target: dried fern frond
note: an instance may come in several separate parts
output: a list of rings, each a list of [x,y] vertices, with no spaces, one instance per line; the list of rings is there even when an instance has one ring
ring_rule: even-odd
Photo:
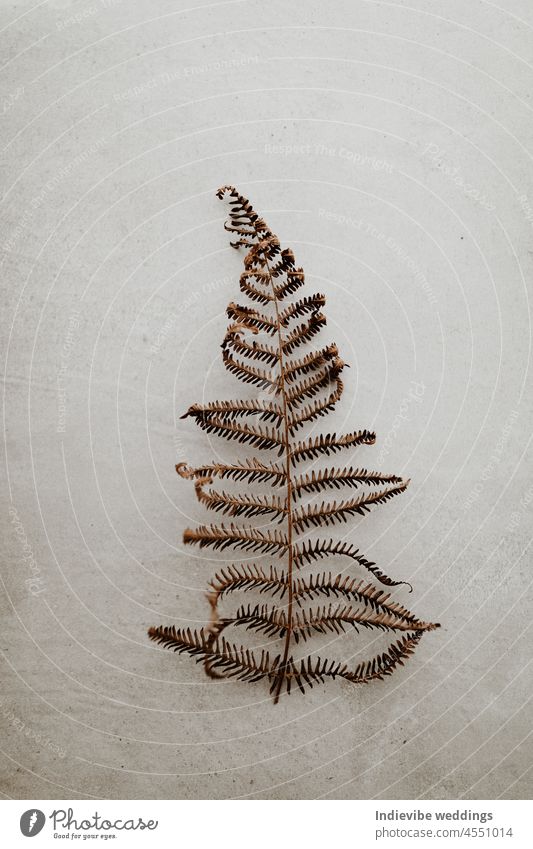
[[[294,684],[302,691],[329,678],[341,678],[354,683],[365,683],[388,676],[412,654],[423,633],[440,626],[417,618],[386,591],[350,574],[310,571],[321,562],[344,558],[373,575],[382,585],[393,587],[406,582],[391,579],[349,542],[327,538],[306,538],[310,531],[343,523],[402,493],[410,482],[400,477],[349,465],[306,470],[300,464],[375,443],[375,434],[365,429],[344,434],[328,433],[294,438],[295,433],[332,411],[345,389],[340,376],[345,366],[334,343],[309,351],[304,350],[326,324],[324,295],[317,293],[290,300],[304,284],[304,274],[290,249],[282,249],[280,242],[237,189],[227,185],[216,192],[219,199],[229,199],[230,213],[224,228],[233,235],[232,247],[247,249],[239,289],[253,305],[228,304],[229,324],[222,345],[222,362],[234,377],[261,390],[262,397],[250,400],[226,400],[192,405],[181,418],[191,418],[206,432],[277,455],[278,460],[255,457],[225,463],[216,461],[194,469],[181,462],[175,467],[179,475],[194,482],[196,496],[204,507],[229,517],[230,524],[202,525],[184,531],[184,543],[220,551],[231,549],[274,556],[277,565],[252,563],[224,565],[210,581],[207,595],[212,611],[209,625],[198,631],[165,626],[149,628],[149,637],[162,646],[197,658],[209,676],[255,682],[267,678],[275,704],[283,691],[290,693]],[[399,635],[385,651],[351,669],[347,663],[309,655],[295,661],[292,650],[318,634],[334,636],[364,628]],[[255,632],[282,643],[278,654],[231,643],[223,633],[228,628]],[[271,598],[271,603],[242,603],[232,615],[222,615],[218,604],[238,593],[254,593]],[[250,484],[249,494],[225,489],[222,481]],[[334,500],[331,490],[351,489],[351,496]],[[260,521],[261,525],[233,523],[236,518]],[[324,492],[331,497],[313,501]]]

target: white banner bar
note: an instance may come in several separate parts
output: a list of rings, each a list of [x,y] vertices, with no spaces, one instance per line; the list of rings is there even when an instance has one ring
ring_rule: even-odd
[[[410,849],[451,849],[455,847],[479,847],[525,849],[533,848],[533,832],[529,815],[530,803],[523,801],[377,801],[373,800],[337,801],[258,801],[238,800],[210,801],[120,800],[85,801],[10,800],[0,802],[2,845],[8,847],[28,846],[29,839],[36,838],[35,848],[77,844],[102,846],[175,848],[258,849],[324,849],[335,846],[345,849],[388,849],[406,847]]]

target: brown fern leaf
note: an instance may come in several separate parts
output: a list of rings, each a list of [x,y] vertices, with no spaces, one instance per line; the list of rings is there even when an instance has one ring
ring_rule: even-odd
[[[176,464],[176,470],[180,476],[189,479],[202,479],[214,477],[233,479],[238,481],[247,480],[251,482],[269,482],[273,485],[283,483],[286,479],[286,470],[279,465],[274,463],[264,464],[259,459],[254,458],[245,460],[244,465],[234,464],[213,463],[194,469],[189,468],[186,463]]]
[[[223,350],[223,361],[227,369],[244,382],[254,384],[265,390],[272,392],[280,392],[279,381],[271,379],[270,374],[264,370],[252,365],[248,365],[239,361],[230,355],[228,351]]]
[[[390,674],[412,654],[421,637],[421,632],[405,635],[402,639],[389,647],[388,651],[366,662],[362,662],[352,671],[344,664],[339,668],[332,670],[326,668],[326,661],[317,660],[314,672],[319,678],[324,675],[330,675],[342,677],[353,683],[366,683],[372,680],[381,679],[385,676]]]
[[[209,509],[231,515],[248,517],[273,514],[282,518],[286,515],[287,511],[286,501],[276,496],[263,495],[251,496],[241,496],[223,492],[218,492],[212,489],[204,490],[204,483],[212,481],[208,479],[196,481],[195,489],[198,500]]]
[[[278,330],[278,324],[276,320],[265,315],[250,307],[244,307],[231,302],[227,309],[227,313],[228,317],[247,329],[255,328],[274,336]]]
[[[395,475],[385,475],[381,473],[369,471],[365,469],[355,469],[351,467],[342,469],[324,469],[317,472],[313,470],[298,477],[293,484],[293,493],[298,494],[305,491],[310,492],[319,492],[326,487],[339,489],[344,485],[356,488],[363,484],[380,485],[388,483],[397,484],[402,483],[402,478]]]
[[[212,677],[219,677],[221,672],[225,673],[222,677],[235,677],[241,680],[254,681],[266,677],[271,678],[274,673],[268,652],[262,651],[259,660],[249,651],[231,644],[224,639],[214,639],[213,635],[204,629],[195,632],[188,629],[177,629],[173,626],[150,627],[148,634],[151,639],[167,648],[179,653],[187,652],[199,661],[209,661],[209,672],[219,674]]]
[[[333,578],[331,572],[318,575],[312,575],[305,580],[297,577],[294,582],[294,597],[298,602],[302,599],[312,600],[320,595],[349,598],[365,605],[376,611],[394,615],[411,624],[412,629],[417,630],[419,625],[421,630],[434,630],[437,626],[431,623],[420,622],[407,608],[398,603],[390,601],[390,594],[361,579],[357,579],[339,573]]]
[[[254,333],[257,332],[256,328],[248,328],[241,324],[233,324],[228,328],[221,347],[223,351],[230,347],[237,353],[250,359],[263,361],[275,365],[279,363],[280,359],[280,355],[278,351],[270,346],[261,344],[255,340],[251,345],[242,339],[242,335],[246,330],[250,330]]]
[[[266,553],[275,553],[284,552],[288,546],[288,537],[278,531],[262,531],[252,527],[242,527],[231,524],[229,528],[222,525],[199,526],[193,529],[185,529],[183,539],[185,544],[198,544],[200,548],[209,547],[216,549],[224,549],[230,547],[251,551],[260,551]]]
[[[231,678],[251,682],[267,679],[275,702],[296,685],[301,691],[334,677],[361,684],[387,677],[412,654],[423,633],[440,626],[420,619],[384,591],[363,578],[340,572],[313,572],[320,562],[343,558],[372,574],[383,586],[394,587],[406,582],[390,578],[347,540],[305,538],[309,531],[346,522],[353,515],[362,515],[406,490],[409,480],[351,465],[302,470],[300,464],[375,443],[375,434],[365,429],[345,433],[305,434],[296,442],[293,434],[330,412],[340,399],[344,388],[340,375],[346,367],[334,342],[318,349],[308,348],[326,323],[324,294],[316,293],[290,301],[305,283],[303,269],[297,268],[292,250],[284,247],[249,202],[233,186],[223,186],[216,195],[229,201],[230,211],[224,228],[233,235],[232,247],[246,249],[239,287],[252,305],[229,304],[227,311],[230,322],[222,343],[222,360],[228,371],[261,395],[253,398],[192,404],[184,415],[208,433],[279,455],[279,461],[251,457],[229,462],[211,462],[193,469],[183,462],[175,467],[179,475],[194,482],[196,497],[204,507],[229,517],[231,525],[202,525],[184,531],[184,542],[219,551],[230,549],[278,558],[280,565],[252,563],[224,564],[209,582],[207,596],[212,611],[209,625],[199,630],[162,626],[149,629],[149,637],[158,644],[197,659],[211,678]],[[313,653],[295,661],[291,649],[322,633],[332,641],[347,630],[358,632],[368,629],[402,635],[383,652],[353,668],[343,661],[320,658]],[[282,644],[278,652],[255,651],[227,640],[228,629],[251,631]],[[270,604],[253,600],[238,607],[232,615],[219,613],[219,604],[229,602],[236,592],[271,598]],[[358,490],[352,498],[307,503],[310,497],[346,487]],[[231,520],[243,518],[260,524],[239,525]],[[251,486],[247,494],[235,490],[241,482]],[[228,481],[218,488],[215,481]]]
[[[220,402],[215,402],[205,405],[193,404],[180,418],[194,417],[198,422],[216,415],[219,419],[228,420],[236,419],[241,416],[245,416],[256,415],[259,419],[268,421],[279,422],[284,421],[284,411],[278,406],[269,402],[241,401],[224,401]]]
[[[280,285],[274,285],[273,288],[275,298],[280,301],[289,295],[293,293],[303,286],[305,281],[304,274],[302,269],[296,269],[288,270],[288,266],[285,266],[285,282]]]
[[[319,393],[321,389],[327,388],[331,385],[335,386],[334,393],[338,395],[337,400],[339,399],[344,387],[338,377],[345,365],[340,359],[336,358],[331,364],[315,373],[312,377],[300,380],[289,389],[286,393],[287,405],[292,409],[302,404],[306,399],[314,396]]]
[[[308,321],[302,324],[292,331],[281,344],[281,350],[283,354],[289,354],[298,347],[305,343],[310,341],[326,324],[326,319],[324,315],[320,313],[313,313]]]
[[[256,591],[261,594],[268,592],[273,596],[279,595],[281,599],[288,590],[288,584],[285,572],[270,565],[268,572],[253,563],[251,566],[243,565],[231,565],[220,570],[210,582],[208,596],[214,604],[218,603],[218,599],[225,594],[231,593],[237,590],[246,591]]]
[[[320,400],[304,406],[302,410],[296,415],[288,417],[288,428],[291,435],[305,424],[313,421],[320,417],[325,415],[332,410],[342,394],[344,386],[341,380],[338,377],[335,381],[335,389],[330,395]]]
[[[314,609],[298,610],[294,613],[292,625],[293,634],[296,644],[301,639],[306,640],[313,636],[313,632],[325,634],[329,632],[340,634],[350,627],[357,631],[359,626],[387,631],[418,632],[435,629],[433,624],[403,618],[390,610],[375,609],[368,606],[356,608],[349,604],[332,604]],[[270,636],[284,637],[288,629],[286,610],[264,604],[253,606],[241,606],[233,618],[224,620],[224,624],[242,625]]]
[[[347,517],[356,514],[363,515],[370,510],[371,505],[383,503],[406,489],[408,480],[400,484],[381,490],[363,495],[357,498],[341,502],[323,502],[319,505],[313,505],[301,508],[294,512],[294,526],[298,529],[307,528],[311,526],[325,526],[347,520]]]
[[[274,428],[263,428],[253,425],[241,424],[226,420],[222,417],[204,411],[202,415],[196,418],[197,425],[209,433],[214,433],[227,439],[249,444],[261,448],[277,449],[280,456],[284,454],[284,441],[282,432]]]
[[[393,580],[376,567],[375,563],[365,558],[352,544],[344,542],[335,542],[331,540],[318,539],[314,541],[307,541],[293,546],[293,562],[296,567],[300,567],[305,564],[311,564],[317,560],[338,556],[343,557],[348,557],[371,572],[381,583],[387,586],[398,586],[405,583],[412,590],[411,585],[406,582]]]
[[[312,439],[311,438],[292,445],[289,450],[290,463],[294,465],[300,460],[317,458],[322,454],[329,455],[343,449],[357,446],[363,444],[370,445],[375,444],[376,435],[366,430],[363,430],[340,436],[333,434],[321,435]]]
[[[334,343],[316,352],[311,352],[304,357],[286,361],[284,375],[285,384],[294,381],[295,377],[301,374],[306,374],[314,372],[318,366],[324,365],[338,357],[338,347]]]
[[[257,280],[257,275],[254,273],[244,272],[240,278],[240,290],[249,297],[252,301],[256,301],[261,303],[267,305],[275,301],[275,295],[264,289],[260,289],[254,284]]]
[[[308,313],[316,315],[321,306],[325,306],[325,296],[319,293],[305,297],[293,303],[279,314],[278,320],[280,327],[287,327],[290,320],[304,315]]]

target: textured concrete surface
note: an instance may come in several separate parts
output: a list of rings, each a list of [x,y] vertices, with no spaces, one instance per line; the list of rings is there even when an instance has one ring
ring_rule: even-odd
[[[531,65],[533,10],[527,0],[382,2],[175,2],[171,0],[10,2],[2,0],[2,191],[0,252],[4,306],[5,460],[1,512],[5,533],[1,603],[1,791],[5,797],[82,798],[523,798],[531,795],[531,630],[531,410],[529,286],[533,219]],[[348,536],[392,575],[414,583],[394,594],[421,615],[442,622],[442,630],[425,636],[414,659],[390,679],[362,689],[335,683],[272,705],[262,684],[211,683],[191,660],[158,649],[145,638],[150,623],[205,623],[204,585],[217,563],[181,546],[183,527],[206,517],[174,470],[176,460],[235,456],[231,445],[217,443],[178,417],[192,401],[236,395],[242,387],[223,370],[220,351],[226,303],[236,296],[241,259],[228,247],[216,187],[232,182],[247,194],[305,268],[309,285],[326,293],[329,325],[321,339],[335,339],[348,363],[346,393],[329,426],[376,428],[379,442],[345,459],[412,477],[408,493],[350,525]],[[357,651],[357,637],[330,646],[344,658]]]

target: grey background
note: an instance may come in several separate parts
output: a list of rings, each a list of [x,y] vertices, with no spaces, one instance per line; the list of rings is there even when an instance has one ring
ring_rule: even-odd
[[[5,533],[1,604],[1,793],[11,798],[524,798],[531,794],[530,553],[533,488],[530,478],[530,280],[533,215],[532,147],[533,7],[526,0],[379,2],[174,2],[170,0],[9,2],[2,1],[2,190],[0,250],[4,311],[5,410],[3,424],[6,465],[1,510]],[[408,493],[351,524],[347,535],[394,577],[413,581],[414,592],[399,587],[394,596],[443,628],[424,637],[414,659],[390,679],[362,689],[336,682],[273,706],[263,684],[211,683],[192,661],[158,649],[145,638],[150,623],[205,623],[204,586],[216,563],[180,543],[184,526],[207,518],[174,470],[174,462],[235,456],[232,446],[212,440],[178,416],[195,400],[237,396],[243,386],[225,372],[219,356],[227,302],[236,297],[241,258],[229,248],[215,189],[232,182],[250,198],[305,269],[310,289],[326,293],[329,323],[320,340],[335,340],[348,363],[345,395],[328,427],[377,429],[378,443],[345,459],[412,477]]]

